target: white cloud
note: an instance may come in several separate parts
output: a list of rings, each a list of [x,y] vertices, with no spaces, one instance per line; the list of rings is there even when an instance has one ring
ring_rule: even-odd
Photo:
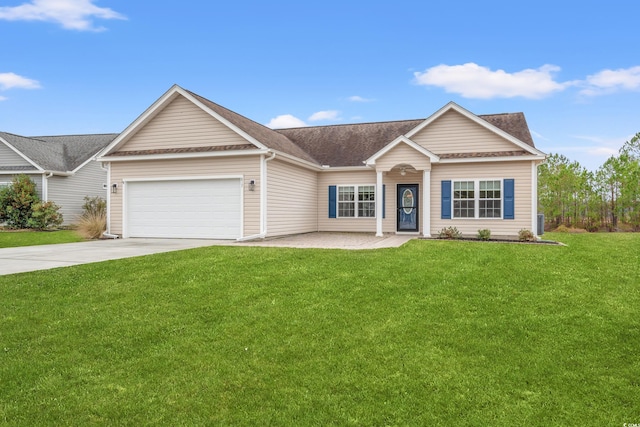
[[[307,119],[310,121],[334,121],[339,120],[339,111],[333,110],[327,110],[325,111],[320,111],[313,114]]]
[[[41,21],[59,23],[63,28],[82,31],[100,31],[105,29],[102,27],[93,27],[93,18],[102,19],[126,19],[125,16],[108,8],[102,8],[93,4],[93,0],[34,0],[30,3],[25,3],[19,6],[7,7],[0,7],[0,19],[12,21]]]
[[[29,89],[36,89],[41,87],[38,81],[30,79],[23,77],[11,72],[7,73],[0,73],[0,90],[6,90],[14,88]]]
[[[266,125],[268,127],[273,129],[286,128],[305,127],[308,125],[303,121],[295,116],[288,114],[280,115],[276,117],[271,119]]]
[[[587,77],[585,82],[586,87],[579,92],[583,95],[592,96],[611,93],[623,90],[640,90],[640,66],[635,66],[630,68],[613,70],[606,69]]]
[[[480,66],[474,63],[467,63],[462,65],[451,66],[442,64],[428,69],[423,72],[414,72],[416,83],[420,85],[442,87],[448,92],[459,94],[466,98],[478,98],[482,99],[522,97],[533,99],[538,99],[553,93],[564,90],[567,86],[575,84],[575,82],[558,83],[554,80],[553,73],[561,69],[554,65],[544,65],[536,69],[527,69],[512,73],[501,70],[494,71],[486,67]]]
[[[349,101],[354,102],[363,102],[363,103],[375,101],[372,99],[366,98],[359,96],[355,95],[348,98]]]
[[[2,96],[0,96],[0,102],[7,100],[9,98]]]

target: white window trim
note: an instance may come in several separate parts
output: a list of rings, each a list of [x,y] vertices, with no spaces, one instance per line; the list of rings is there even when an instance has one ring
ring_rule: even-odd
[[[345,219],[373,219],[377,218],[377,199],[378,197],[376,184],[337,184],[336,187],[336,218]],[[374,216],[367,216],[363,217],[358,215],[358,206],[359,202],[358,197],[359,191],[359,187],[373,187],[374,197],[374,201],[366,201],[368,202],[372,202],[374,207]],[[346,202],[341,202],[339,198],[340,194],[340,189],[346,187],[354,187],[354,216],[340,216],[340,203],[348,203]]]
[[[460,179],[451,179],[451,218],[458,220],[502,220],[504,216],[504,178],[460,178]],[[482,181],[498,181],[500,184],[500,217],[479,217],[480,205],[480,189],[479,183]],[[459,217],[455,216],[455,211],[454,204],[456,199],[454,198],[455,190],[455,182],[474,182],[474,199],[457,199],[460,200],[474,200],[474,217]],[[494,199],[485,199],[488,200],[496,200]]]

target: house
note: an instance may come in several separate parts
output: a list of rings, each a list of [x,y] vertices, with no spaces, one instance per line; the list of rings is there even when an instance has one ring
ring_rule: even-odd
[[[272,130],[176,85],[164,94],[104,149],[97,159],[107,165],[111,191],[108,195],[108,232],[123,237],[250,239],[318,231],[341,231],[375,233],[409,233],[432,237],[445,227],[455,227],[464,234],[475,235],[479,229],[490,229],[494,236],[516,237],[520,229],[536,230],[537,167],[545,158],[545,154],[536,149],[522,113],[477,116],[454,103],[449,103],[426,119]]]
[[[52,201],[59,206],[64,219],[64,224],[72,224],[81,214],[85,196],[93,197],[97,196],[106,197],[107,172],[94,158],[96,154],[107,146],[119,134],[46,136],[26,137],[0,131],[0,186],[9,185],[15,175],[26,174],[34,181],[40,200]]]

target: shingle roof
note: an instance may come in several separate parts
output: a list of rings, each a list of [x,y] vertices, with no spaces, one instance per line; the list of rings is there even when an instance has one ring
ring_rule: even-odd
[[[60,172],[67,172],[75,169],[109,144],[118,134],[63,135],[59,136],[44,136],[26,137],[0,131],[0,137],[44,170]],[[2,165],[6,167],[12,167],[12,165]]]
[[[403,135],[423,121],[424,120],[409,120],[403,121],[367,123],[296,128],[288,129],[278,129],[277,132],[285,136],[318,160],[321,165],[329,165],[334,167],[345,166],[362,166],[364,161],[399,136]]]
[[[363,162],[398,137],[407,133],[426,119],[341,125],[280,129],[276,131],[288,138],[315,158],[323,165],[329,165],[334,167],[345,166],[361,166]],[[507,113],[491,115],[478,115],[482,119],[533,147],[534,143],[532,139],[523,113]],[[484,157],[476,153],[466,153],[466,157]]]

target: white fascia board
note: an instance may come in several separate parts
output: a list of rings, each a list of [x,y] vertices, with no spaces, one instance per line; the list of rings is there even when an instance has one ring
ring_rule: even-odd
[[[436,163],[440,161],[440,157],[431,152],[413,141],[407,137],[401,135],[395,139],[395,140],[388,144],[364,162],[367,165],[374,165],[376,160],[382,156],[387,153],[399,144],[404,143],[429,158],[432,163]]]
[[[406,137],[410,138],[447,112],[453,110],[483,127],[518,146],[531,154],[545,156],[543,152],[518,139],[499,128],[484,120],[468,110],[451,101],[444,106],[406,134]]]
[[[541,160],[545,158],[544,156],[530,155],[532,156],[514,156],[492,157],[471,157],[465,158],[445,159],[441,159],[440,162],[441,164],[452,163],[488,163],[492,162],[515,161],[530,161]]]
[[[13,151],[22,158],[30,164],[35,167],[41,172],[45,170],[41,168],[41,167],[25,155],[20,151],[11,145],[11,144],[1,137],[0,138],[0,142],[4,143],[7,147]]]
[[[257,149],[255,150],[251,150],[233,151],[231,150],[219,152],[207,152],[185,153],[156,154],[142,155],[120,156],[99,157],[95,160],[99,162],[123,162],[130,161],[153,160],[181,159],[192,158],[217,157],[247,156],[264,154],[268,153],[268,150]]]

